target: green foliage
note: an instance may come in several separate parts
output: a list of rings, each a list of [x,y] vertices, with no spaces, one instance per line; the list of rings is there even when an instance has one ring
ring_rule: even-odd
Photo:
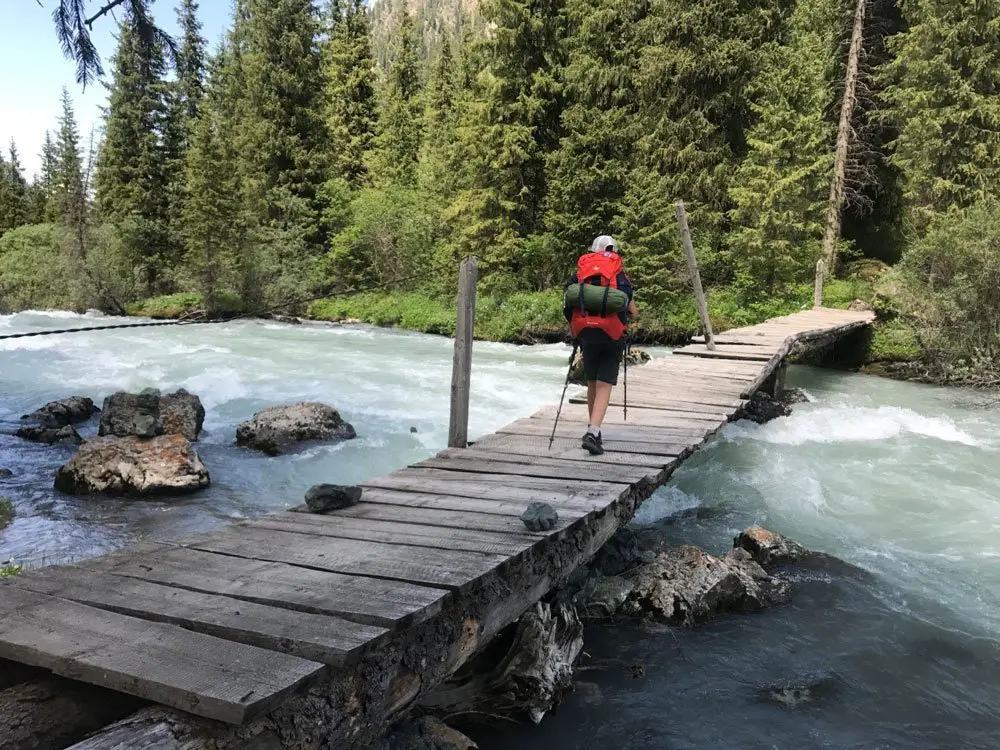
[[[357,320],[384,327],[400,327],[410,330],[453,336],[457,319],[455,309],[425,295],[414,293],[366,293],[345,297],[334,297],[317,301],[310,306],[308,313],[314,319],[332,321]]]
[[[911,246],[896,269],[881,280],[879,288],[893,299],[897,311],[917,328],[921,340],[926,347],[950,353],[955,356],[970,356],[980,350],[1000,348],[1000,206],[992,201],[978,204],[966,210],[955,209],[939,219],[926,236]]]
[[[901,5],[908,29],[889,42],[895,58],[884,67],[886,114],[899,129],[893,147],[893,162],[901,171],[906,202],[914,222],[921,229],[953,207],[965,207],[1000,194],[1000,23],[1000,0],[959,1],[935,0],[904,0]]]
[[[901,319],[897,319],[880,323],[875,326],[868,355],[869,361],[884,362],[906,362],[919,359],[923,352],[916,330],[912,325]]]
[[[23,225],[27,222],[30,210],[28,188],[23,173],[15,143],[11,140],[8,154],[9,158],[6,162],[0,154],[0,236],[10,229]]]
[[[61,226],[53,223],[20,227],[7,232],[0,239],[0,310],[9,311],[28,309],[65,309],[70,306],[63,249],[69,233]]]
[[[129,315],[159,319],[177,319],[189,313],[205,311],[208,307],[203,297],[198,293],[184,292],[150,298],[128,305],[126,309]],[[244,306],[241,300],[232,293],[225,292],[215,294],[213,315],[244,313]]]
[[[0,579],[12,577],[21,573],[24,567],[22,564],[14,563],[7,563],[9,564],[0,565]]]
[[[736,206],[731,213],[734,229],[727,239],[738,284],[752,295],[770,294],[809,278],[820,255],[833,162],[834,125],[825,115],[831,106],[842,21],[840,0],[797,3],[790,21],[789,39],[783,44],[768,45],[767,61],[753,87],[759,95],[751,107],[758,120],[747,135],[749,152],[737,170],[729,192]]]
[[[0,530],[1,530],[10,524],[13,520],[15,516],[15,510],[12,501],[6,497],[0,496]]]
[[[335,173],[353,187],[361,187],[367,181],[367,169],[363,156],[370,150],[377,120],[375,100],[375,74],[370,45],[370,26],[369,11],[362,0],[331,0],[328,13],[330,25],[329,39],[324,47],[324,68],[326,103],[325,115],[331,152],[331,166]]]

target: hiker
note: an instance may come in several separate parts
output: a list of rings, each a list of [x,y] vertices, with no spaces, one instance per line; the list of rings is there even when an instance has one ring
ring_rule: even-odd
[[[612,388],[617,384],[618,374],[626,344],[627,324],[637,313],[631,283],[624,271],[617,244],[612,237],[603,234],[594,240],[589,250],[579,258],[577,270],[565,285],[564,314],[569,322],[571,335],[580,344],[588,392],[588,428],[582,439],[582,447],[594,455],[603,454],[601,426],[610,401]]]

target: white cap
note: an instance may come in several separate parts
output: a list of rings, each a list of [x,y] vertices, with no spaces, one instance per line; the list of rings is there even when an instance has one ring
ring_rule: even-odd
[[[618,247],[617,243],[611,236],[603,235],[596,238],[593,242],[591,248],[591,252],[602,252],[609,250],[612,252],[618,252]]]

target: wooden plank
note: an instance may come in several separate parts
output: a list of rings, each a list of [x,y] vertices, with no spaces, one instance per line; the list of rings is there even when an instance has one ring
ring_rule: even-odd
[[[490,531],[489,519],[483,519],[479,516],[520,517],[530,500],[523,502],[513,500],[493,487],[486,488],[499,497],[472,497],[449,494],[437,494],[417,491],[365,488],[362,503],[339,512],[364,517],[389,518],[379,510],[379,506],[389,506],[385,513],[395,512],[396,507],[416,508],[446,512],[457,511],[467,512],[477,518],[474,523],[471,518],[469,528],[483,528]],[[572,519],[582,518],[592,511],[592,507],[581,508],[579,501],[571,500],[565,503],[563,497],[557,495],[548,500],[563,516]],[[474,524],[486,524],[481,527]]]
[[[509,558],[505,555],[487,554],[341,539],[255,528],[244,524],[238,524],[220,530],[210,536],[185,543],[186,547],[255,560],[264,560],[347,574],[369,576],[453,590],[460,589],[476,579],[492,571]]]
[[[664,413],[675,413],[684,417],[689,417],[720,419],[725,419],[741,405],[739,401],[732,401],[733,406],[728,410],[707,405],[687,404],[681,402],[670,401],[663,399],[664,393],[658,403],[652,403],[658,400],[648,396],[644,397],[650,402],[648,405],[641,403],[630,392],[629,407],[639,409],[649,409]],[[624,402],[622,394],[613,393],[608,407],[621,407]],[[587,404],[586,396],[575,397],[569,397],[568,402],[572,404]]]
[[[714,351],[698,348],[674,350],[676,356],[689,356],[713,359],[726,359],[767,362],[773,358],[774,352],[770,349],[757,351],[757,347],[749,347],[723,346],[719,345]]]
[[[7,585],[0,596],[0,656],[50,670],[59,675],[109,688],[201,716],[237,725],[264,714],[279,704],[285,696],[308,679],[322,673],[327,668],[321,663],[189,631],[174,625],[142,620]]]
[[[547,452],[529,451],[524,456],[509,452],[492,451],[486,446],[478,443],[468,449],[462,450],[447,449],[437,454],[437,458],[456,459],[468,458],[470,455],[491,461],[556,467],[575,471],[580,465],[601,465],[605,464],[618,468],[624,468],[659,471],[671,462],[671,458],[650,456],[645,458],[634,456],[625,456],[631,460],[623,464],[595,460],[603,458],[605,454],[595,456],[581,449],[571,457],[553,456]]]
[[[446,481],[461,481],[509,487],[519,487],[531,490],[546,490],[550,489],[571,493],[576,492],[581,485],[590,485],[595,493],[601,495],[608,493],[617,496],[629,490],[630,482],[599,480],[588,482],[581,482],[569,477],[555,478],[526,476],[493,472],[477,472],[464,475],[460,472],[444,469],[413,466],[398,471],[392,474],[405,480],[442,479]]]
[[[340,618],[278,608],[211,594],[202,593],[70,566],[53,566],[15,577],[10,584],[38,593],[55,596],[141,619],[170,623],[193,631],[333,665],[341,665],[390,631],[385,628],[351,622]]]
[[[519,554],[537,542],[538,538],[530,538],[526,535],[497,534],[490,532],[384,520],[370,520],[333,515],[297,513],[288,513],[252,521],[246,526],[257,529],[269,529],[322,536],[394,544],[401,544],[436,549],[469,551],[511,556]]]
[[[697,429],[680,431],[656,428],[623,427],[612,425],[602,429],[605,449],[609,450],[609,442],[638,443],[649,443],[660,446],[675,446],[679,444],[691,446],[701,443],[709,435],[707,430]],[[523,436],[547,437],[551,434],[552,426],[547,420],[524,419],[501,428],[500,433]],[[581,439],[583,432],[577,423],[566,423],[561,420],[556,430],[556,437]],[[638,452],[653,452],[644,450]]]
[[[528,531],[519,518],[526,506],[522,504],[504,503],[446,496],[424,496],[413,493],[392,493],[387,491],[382,494],[398,499],[398,504],[383,502],[375,503],[363,502],[348,509],[333,512],[334,517],[362,520],[380,520],[403,524],[415,524],[469,530],[477,530],[514,535],[519,538],[526,536],[537,539],[541,533]],[[559,523],[548,535],[561,531],[585,515],[577,510],[556,508],[559,514]],[[486,503],[494,508],[499,506],[504,512],[485,512],[467,508],[468,504]],[[418,502],[429,498],[439,502],[443,507],[431,507],[407,504],[407,500]],[[301,513],[310,517],[325,517],[321,514]],[[348,511],[351,515],[345,516]]]
[[[640,467],[584,462],[565,459],[552,463],[525,460],[519,461],[497,461],[478,454],[470,456],[460,457],[455,456],[435,457],[416,464],[414,466],[470,473],[485,473],[532,477],[564,479],[574,481],[591,481],[612,482],[629,484],[642,481],[656,481],[658,474],[657,470]]]
[[[558,458],[575,459],[582,455],[586,461],[613,463],[647,466],[659,466],[661,460],[670,460],[686,454],[689,449],[689,445],[681,443],[667,444],[643,442],[633,443],[626,443],[622,441],[609,441],[605,436],[604,443],[605,453],[598,456],[591,456],[581,446],[580,434],[574,438],[564,437],[556,437],[549,450],[549,438],[538,436],[523,436],[500,433],[479,439],[470,448],[474,450],[482,450],[527,455],[542,455]]]
[[[581,483],[575,490],[526,488],[509,485],[505,486],[477,481],[463,481],[425,477],[419,479],[415,477],[405,478],[393,475],[372,479],[362,485],[367,496],[368,488],[418,493],[424,495],[443,495],[520,503],[522,512],[526,504],[532,502],[548,502],[558,509],[568,507],[586,513],[603,509],[621,495],[613,485],[600,485],[600,489]]]
[[[338,574],[271,562],[248,560],[186,548],[172,548],[142,556],[112,555],[87,561],[76,566],[87,571],[100,570],[119,576],[151,581],[190,590],[222,595],[263,604],[319,614],[339,616],[352,621],[394,629],[423,621],[439,612],[446,593],[438,589],[359,576]]]
[[[677,413],[670,413],[636,407],[629,410],[628,419],[619,410],[609,411],[605,418],[605,424],[616,424],[684,430],[693,429],[714,429],[728,421],[728,416],[708,417]],[[589,415],[585,406],[573,404],[564,406],[560,419],[589,423]],[[556,418],[556,407],[544,407],[530,416],[529,418],[550,421]]]

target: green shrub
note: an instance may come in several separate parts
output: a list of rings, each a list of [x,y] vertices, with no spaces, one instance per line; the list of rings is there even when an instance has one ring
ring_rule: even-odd
[[[12,502],[9,498],[0,496],[0,529],[3,529],[11,523],[15,516],[15,510]]]
[[[884,361],[900,362],[918,360],[923,352],[917,337],[917,333],[913,326],[901,319],[897,319],[875,325],[868,357],[869,361]]]
[[[63,249],[68,239],[65,228],[55,224],[39,224],[20,227],[4,233],[0,240],[0,311],[14,311],[26,309],[66,309],[72,307],[72,295],[69,288]]]
[[[203,310],[203,300],[200,294],[193,292],[182,292],[173,294],[154,297],[139,301],[126,306],[128,314],[140,317],[147,317],[157,319],[177,319],[188,313]],[[244,306],[239,296],[231,292],[220,292],[215,299],[219,312],[225,314],[237,314],[244,312]]]

